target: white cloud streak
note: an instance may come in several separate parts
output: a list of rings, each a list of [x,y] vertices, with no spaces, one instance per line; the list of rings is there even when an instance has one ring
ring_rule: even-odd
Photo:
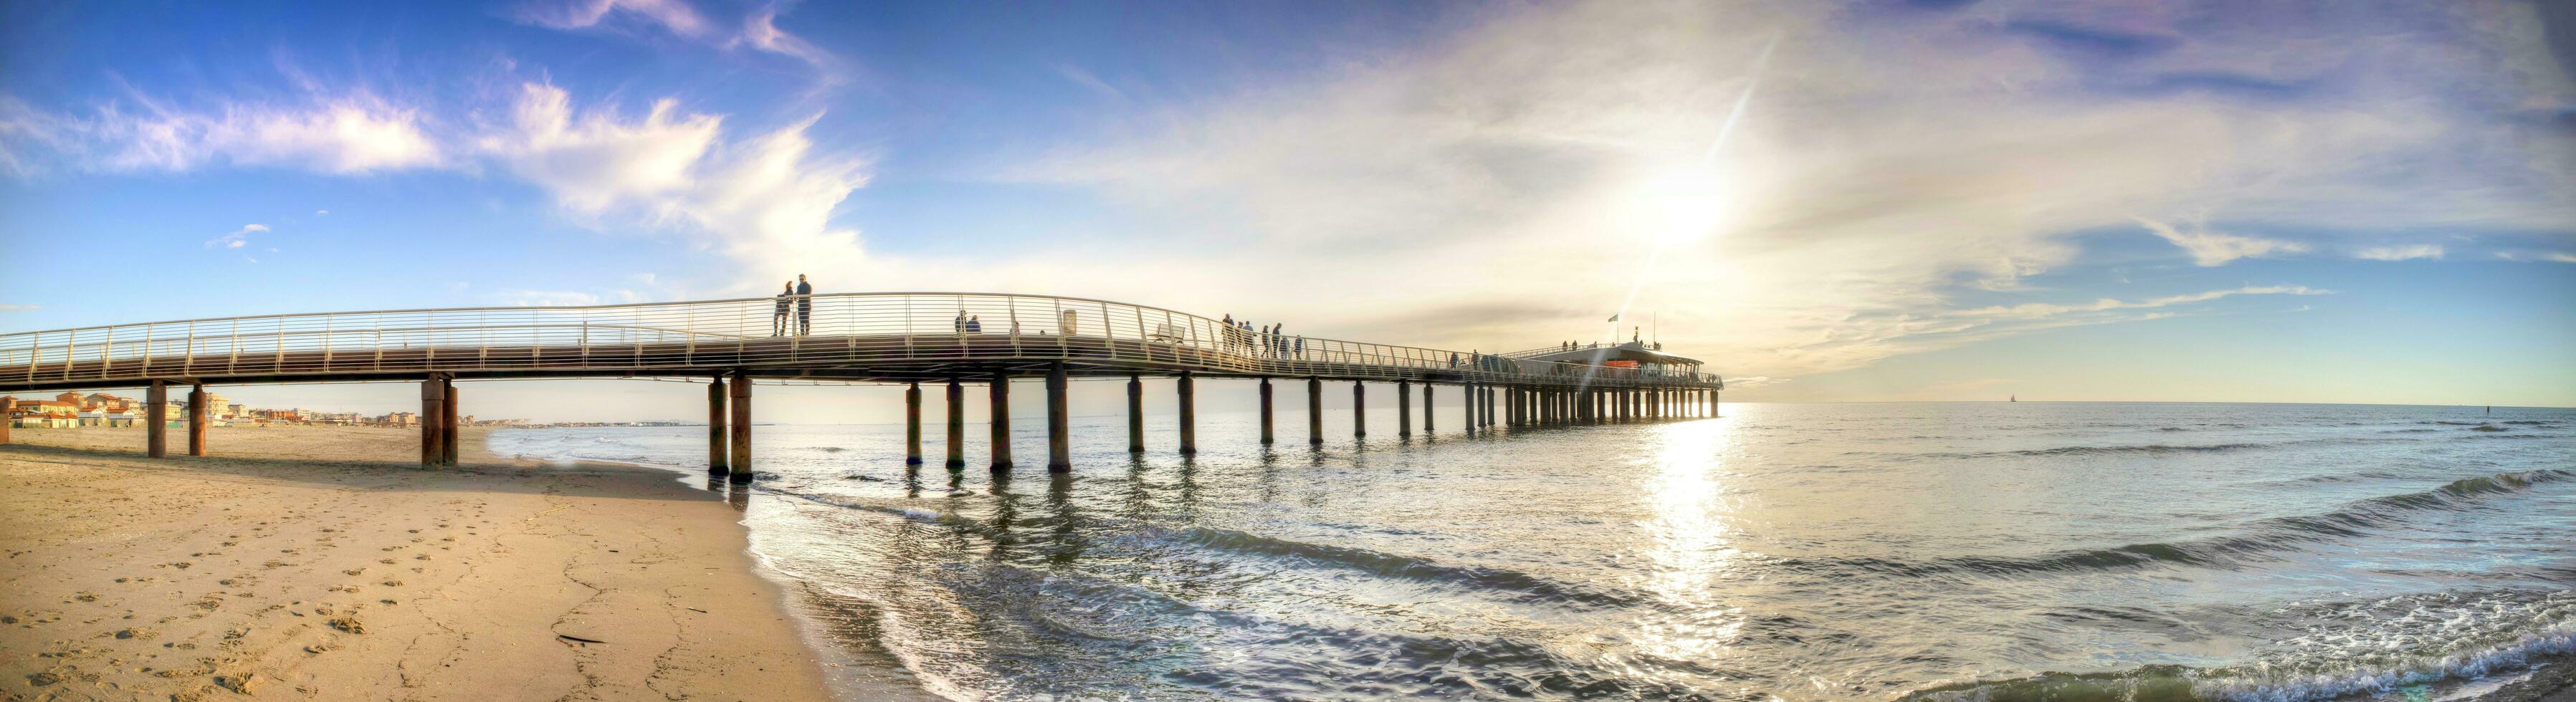
[[[839,62],[835,56],[808,41],[775,27],[779,5],[771,2],[752,9],[737,25],[711,20],[682,0],[544,0],[522,4],[512,14],[512,18],[523,23],[569,31],[575,30],[653,28],[692,42],[725,49],[746,45],[759,51],[795,58],[825,71],[826,78],[833,78],[830,70]]]
[[[107,104],[86,115],[60,115],[37,112],[14,100],[0,100],[0,167],[23,177],[40,171],[33,148],[63,156],[82,170],[106,172],[180,172],[215,164],[282,167],[348,175],[440,165],[444,159],[418,111],[393,105],[368,95],[357,94],[296,105],[226,102],[204,110],[188,110],[142,98],[133,105]]]
[[[2436,245],[2409,245],[2407,246],[2391,246],[2369,247],[2356,250],[2353,255],[2360,259],[2382,261],[2401,261],[2419,259],[2442,259],[2445,254],[2444,246]]]
[[[240,228],[204,243],[207,248],[216,248],[239,249],[247,245],[249,234],[270,232],[270,228],[264,224],[250,223]]]
[[[2197,266],[2214,267],[2245,258],[2263,257],[2281,253],[2298,253],[2307,251],[2309,247],[2295,242],[2213,232],[2194,224],[2188,231],[2163,222],[2142,219],[2138,222],[2160,237],[2188,252]]]

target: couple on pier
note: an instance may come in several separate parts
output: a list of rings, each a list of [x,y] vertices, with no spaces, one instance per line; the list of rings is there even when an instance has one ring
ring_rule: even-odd
[[[785,336],[791,333],[800,337],[809,333],[812,307],[811,296],[812,289],[804,274],[798,274],[795,280],[787,282],[782,292],[776,298],[773,320],[773,336]],[[791,306],[794,313],[792,324],[790,317]]]

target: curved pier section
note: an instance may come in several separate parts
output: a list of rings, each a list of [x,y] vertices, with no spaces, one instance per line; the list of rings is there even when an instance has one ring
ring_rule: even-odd
[[[1424,433],[1431,431],[1429,389],[1438,383],[1505,393],[1514,427],[1715,415],[1722,377],[1697,371],[1698,362],[1632,344],[1559,353],[1502,355],[1259,333],[1197,315],[1110,301],[1060,297],[969,293],[854,293],[810,296],[810,325],[780,325],[777,298],[569,307],[460,308],[239,317],[90,327],[0,335],[0,393],[103,387],[404,380],[423,382],[423,464],[452,466],[457,380],[604,377],[688,377],[727,384],[710,390],[710,471],[751,477],[749,403],[755,378],[947,385],[950,469],[964,463],[956,442],[961,382],[988,382],[997,407],[1012,377],[1045,377],[1049,386],[1050,470],[1062,470],[1063,397],[1068,377],[1181,377],[1183,452],[1191,452],[1192,378],[1225,378],[1309,380],[1310,412],[1320,412],[1319,381],[1352,381],[1355,410],[1368,382],[1395,382],[1402,397],[1418,382],[1425,391]],[[1492,396],[1470,392],[1468,432],[1490,423]],[[1628,412],[1576,411],[1581,398],[1599,398]],[[1006,443],[996,442],[995,471],[1011,467]],[[205,409],[188,403],[186,426],[197,427]],[[917,403],[906,411],[912,437],[919,434]],[[160,456],[161,421],[154,421],[152,456]],[[191,432],[191,454],[203,454],[200,432]]]

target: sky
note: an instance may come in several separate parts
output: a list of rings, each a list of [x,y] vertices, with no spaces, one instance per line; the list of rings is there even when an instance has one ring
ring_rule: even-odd
[[[233,315],[464,306],[572,305],[761,296],[801,272],[822,292],[968,290],[1101,298],[1289,325],[1317,337],[1494,351],[1648,334],[1729,378],[1728,401],[2079,400],[2576,405],[2576,14],[2576,3],[1868,1],[888,4],[635,0],[437,3],[10,3],[0,6],[0,332]],[[694,418],[701,394],[672,382],[470,383],[490,415],[553,420]],[[415,403],[412,387],[377,385],[234,387],[226,394],[254,403],[379,412]],[[884,421],[900,415],[888,389],[781,388],[777,421]]]

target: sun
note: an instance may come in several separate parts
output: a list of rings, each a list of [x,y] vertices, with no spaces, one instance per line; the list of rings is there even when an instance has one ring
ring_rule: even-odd
[[[1668,247],[1689,245],[1707,237],[1724,223],[1732,204],[1728,182],[1713,169],[1695,166],[1666,172],[1646,181],[1641,192],[1646,204],[1653,214],[1654,240],[1659,245]]]

